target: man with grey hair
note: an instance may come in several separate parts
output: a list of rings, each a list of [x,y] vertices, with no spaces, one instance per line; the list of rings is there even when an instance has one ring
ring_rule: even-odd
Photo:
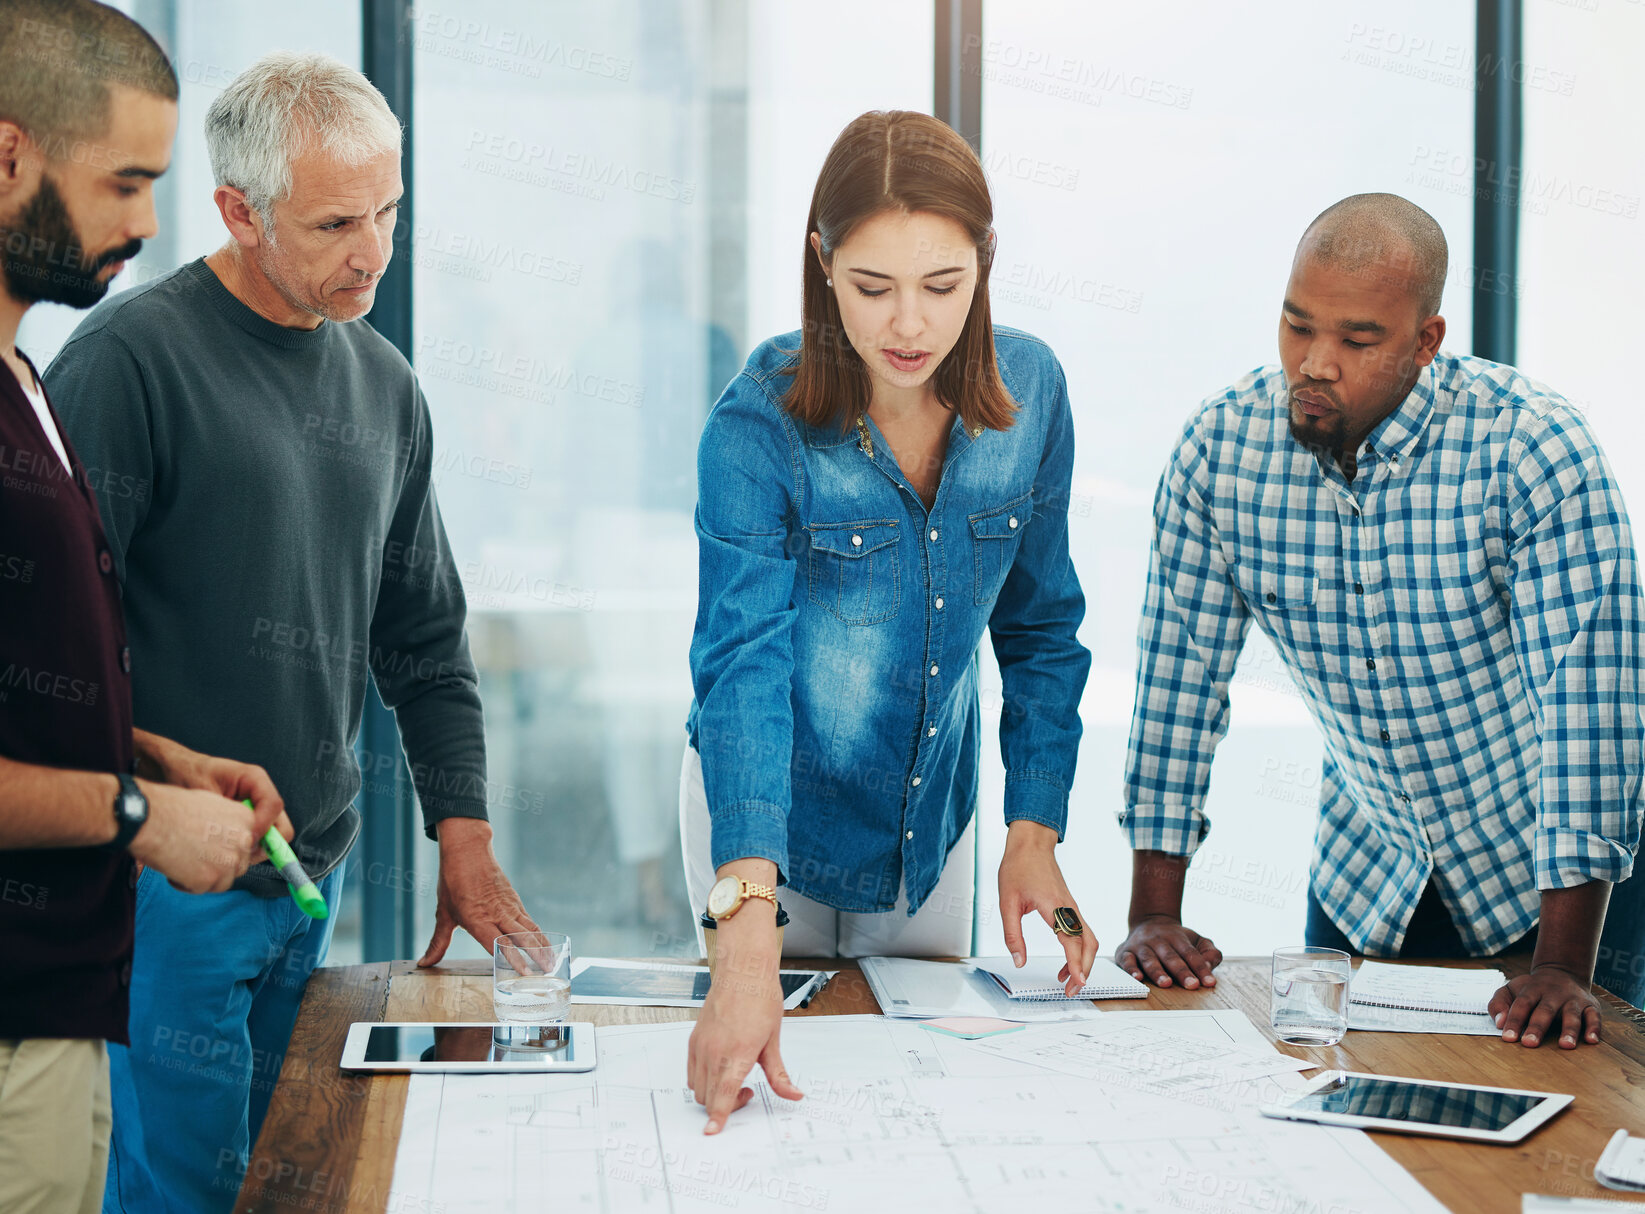
[[[211,104],[206,123],[218,207],[231,239],[215,253],[101,305],[77,330],[46,374],[75,441],[92,461],[145,492],[107,494],[102,505],[142,680],[135,698],[136,721],[195,747],[261,763],[283,791],[299,857],[335,909],[346,855],[359,832],[360,772],[353,753],[369,679],[396,715],[429,835],[440,847],[435,930],[421,963],[437,963],[458,925],[488,947],[498,934],[536,929],[490,850],[482,711],[465,633],[465,602],[431,484],[430,412],[408,362],[361,319],[388,264],[401,184],[400,128],[381,96],[359,72],[323,56],[275,53],[248,68]],[[229,1210],[278,1074],[306,980],[327,951],[332,920],[305,919],[270,866],[260,865],[224,893],[186,901],[151,871],[139,883],[130,1049],[114,1052],[115,1127],[105,1210]]]
[[[1497,991],[1488,1008],[1505,1040],[1573,1049],[1599,1040],[1600,1012],[1591,990],[1611,886],[1629,877],[1640,841],[1645,745],[1640,693],[1640,644],[1645,608],[1632,534],[1613,473],[1582,415],[1559,395],[1508,366],[1442,352],[1446,246],[1437,222],[1394,194],[1343,199],[1317,217],[1300,240],[1281,307],[1278,366],[1262,367],[1206,401],[1189,421],[1160,482],[1141,631],[1139,680],[1126,768],[1124,824],[1135,852],[1129,934],[1116,957],[1136,977],[1193,988],[1214,984],[1220,949],[1181,922],[1186,867],[1209,827],[1203,812],[1214,748],[1228,727],[1230,680],[1253,618],[1272,639],[1323,733],[1325,754],[1306,929],[1307,942],[1373,956],[1456,957],[1534,951],[1530,969]],[[1630,911],[1617,930],[1639,930]]]

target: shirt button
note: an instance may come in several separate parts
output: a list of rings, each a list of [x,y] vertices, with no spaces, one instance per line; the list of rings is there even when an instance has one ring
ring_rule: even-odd
[[[934,725],[928,729],[927,736],[931,737],[936,735],[937,731],[936,727]]]
[[[933,664],[930,668],[929,674],[933,677],[937,676],[939,669],[938,664]]]
[[[124,672],[129,673],[131,669],[131,656],[129,647],[123,647],[120,654],[121,665]]]
[[[915,787],[919,786],[921,782],[921,777],[917,776],[912,778],[911,785]]]
[[[113,564],[111,555],[106,549],[99,553],[98,561],[100,570],[105,574],[111,573]]]
[[[860,547],[862,543],[862,539],[860,535],[853,535],[851,538],[851,542],[854,547]]]
[[[1387,742],[1391,741],[1391,735],[1386,729],[1380,730],[1380,737],[1383,742]]]
[[[1277,595],[1273,592],[1268,592],[1265,596],[1266,601],[1271,604],[1276,603],[1277,601]]]
[[[1008,527],[1015,530],[1018,526],[1018,520],[1014,515],[1008,519]]]
[[[929,537],[932,542],[936,542],[939,537],[939,532],[936,528],[929,531]]]
[[[1357,507],[1353,507],[1352,510],[1353,517],[1357,518],[1360,517],[1360,511]]]
[[[905,839],[910,840],[914,837],[914,833],[911,829],[905,833]]]
[[[1364,591],[1363,585],[1359,582],[1356,581],[1353,588],[1356,594],[1363,595]]]
[[[1367,659],[1366,662],[1367,669],[1374,671],[1376,667],[1374,659]]]
[[[937,597],[934,602],[934,606],[936,610],[941,610],[944,606],[944,599],[941,597]]]

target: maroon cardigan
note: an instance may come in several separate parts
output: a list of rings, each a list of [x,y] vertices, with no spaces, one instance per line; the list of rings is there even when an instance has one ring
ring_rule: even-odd
[[[0,362],[0,756],[27,763],[112,774],[134,770],[130,666],[117,579],[92,490],[73,448],[63,439],[74,473],[66,472],[13,374]],[[96,848],[0,850],[0,1038],[96,1038],[126,1044],[135,903],[135,865],[129,854]]]

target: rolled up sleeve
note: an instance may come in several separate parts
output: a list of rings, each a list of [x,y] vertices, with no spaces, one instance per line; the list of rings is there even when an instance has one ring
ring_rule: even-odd
[[[1192,855],[1210,826],[1203,812],[1214,751],[1230,724],[1228,687],[1250,626],[1250,615],[1229,573],[1209,507],[1207,456],[1195,423],[1190,423],[1160,481],[1154,503],[1154,527],[1139,638],[1139,675],[1125,766],[1125,806],[1119,818],[1133,849]]]
[[[1639,694],[1640,640],[1644,617],[1636,554],[1626,513],[1608,463],[1579,420],[1554,415],[1544,421],[1516,460],[1509,520],[1513,639],[1526,689],[1536,709],[1541,756],[1533,854],[1537,889],[1561,889],[1597,880],[1619,882],[1629,876],[1640,841],[1641,774],[1645,737]]]

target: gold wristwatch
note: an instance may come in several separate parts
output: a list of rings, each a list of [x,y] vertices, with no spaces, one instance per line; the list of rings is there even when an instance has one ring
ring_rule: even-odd
[[[733,917],[749,898],[764,898],[776,905],[776,890],[771,886],[755,883],[733,875],[729,875],[720,879],[711,887],[707,903],[707,913],[718,922]]]

